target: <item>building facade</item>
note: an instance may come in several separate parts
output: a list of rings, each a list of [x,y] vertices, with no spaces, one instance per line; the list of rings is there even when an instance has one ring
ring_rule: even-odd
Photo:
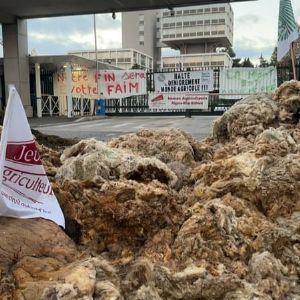
[[[151,56],[136,50],[137,49],[106,49],[104,50],[97,50],[97,57],[99,62],[110,64],[115,67],[122,69],[130,69],[134,68],[139,69],[137,68],[148,70],[153,70],[153,59]],[[82,57],[88,59],[92,60],[96,60],[96,51],[74,51],[69,53],[70,55],[74,55]]]
[[[218,48],[227,48],[232,46],[233,38],[233,11],[230,4],[215,4],[211,5],[205,5],[171,9],[167,9],[148,12],[131,12],[122,14],[122,46],[125,47],[130,44],[134,47],[142,47],[143,52],[153,57],[155,69],[166,68],[181,66],[225,66],[230,67],[232,64],[232,60],[227,53],[222,52],[218,52]],[[174,56],[162,57],[160,48],[169,47],[179,51],[180,55]],[[152,31],[155,26],[156,30]]]
[[[159,60],[161,53],[161,48],[157,46],[157,40],[161,38],[157,36],[157,26],[158,10],[151,10],[147,11],[143,11],[131,12],[122,13],[122,48],[132,48],[153,58],[154,62],[154,67],[156,64],[156,60]]]

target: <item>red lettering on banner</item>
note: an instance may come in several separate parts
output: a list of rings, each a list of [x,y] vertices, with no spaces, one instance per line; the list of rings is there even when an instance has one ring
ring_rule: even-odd
[[[133,83],[129,83],[129,91],[130,93],[133,92],[134,88],[135,90],[135,92],[138,93],[139,91],[139,83],[138,82],[134,84]]]
[[[125,72],[122,77],[122,79],[127,80],[140,79],[138,78],[142,79],[145,79],[145,73],[143,72]]]
[[[9,160],[19,163],[35,165],[42,165],[38,151],[36,146],[34,142],[30,142],[32,143],[27,143],[19,144],[9,143],[7,144],[6,153],[6,159]]]
[[[129,83],[124,82],[124,84],[122,85],[118,83],[114,85],[113,84],[109,85],[107,85],[107,91],[108,95],[111,95],[112,93],[117,94],[137,93],[139,92],[139,84],[138,82],[134,83],[129,82]]]
[[[108,82],[112,81],[115,81],[115,74],[113,73],[105,73],[104,76],[105,81],[110,81]]]

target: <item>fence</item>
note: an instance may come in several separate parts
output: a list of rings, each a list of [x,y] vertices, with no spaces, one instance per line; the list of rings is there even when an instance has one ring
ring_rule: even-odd
[[[67,97],[62,97],[60,98],[56,96],[50,95],[42,95],[41,100],[41,104],[42,116],[50,116],[67,115]],[[72,98],[72,109],[71,116],[83,116],[92,115],[94,112],[94,101],[88,98]]]
[[[129,115],[152,114],[186,114],[185,110],[176,109],[171,110],[159,109],[150,109],[148,105],[148,99],[149,95],[142,95],[140,96],[135,96],[119,99],[106,99],[105,103],[107,115]],[[42,114],[51,116],[56,115],[66,115],[67,106],[66,99],[58,99],[58,97],[53,96],[53,77],[51,72],[44,72],[41,76],[42,93],[47,94],[43,96],[43,109]],[[207,111],[192,109],[193,114],[218,114],[232,106],[237,101],[242,98],[235,99],[234,94],[232,98],[219,94],[220,84],[220,70],[224,68],[217,67],[213,68],[214,90],[209,94],[208,107]],[[72,98],[72,116],[79,116],[90,115],[94,113],[94,101],[87,98]],[[285,81],[293,79],[293,74],[291,66],[278,66],[277,71],[278,85]],[[212,69],[209,67],[200,67],[198,68],[168,69],[158,70],[157,72],[164,73],[180,71],[197,71]],[[154,72],[150,72],[145,74],[147,75],[147,88],[148,92],[154,91]],[[35,79],[33,84],[31,81],[32,103],[36,115],[36,99],[34,94],[35,86]],[[300,65],[296,65],[296,69],[299,79],[300,77]]]

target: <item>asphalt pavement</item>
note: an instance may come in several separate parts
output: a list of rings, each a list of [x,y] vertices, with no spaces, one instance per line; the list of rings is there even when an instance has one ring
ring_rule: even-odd
[[[203,139],[211,134],[212,122],[218,117],[214,116],[193,116],[190,118],[186,118],[182,116],[147,116],[143,117],[87,117],[71,119],[64,117],[54,117],[32,118],[28,120],[33,129],[36,129],[45,134],[55,135],[66,138],[76,138],[81,139],[94,137],[99,140],[106,141],[118,136],[139,131],[140,129],[147,128],[178,128],[190,134],[197,139]]]

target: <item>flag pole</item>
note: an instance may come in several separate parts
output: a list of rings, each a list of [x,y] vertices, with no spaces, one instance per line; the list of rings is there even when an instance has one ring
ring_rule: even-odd
[[[96,70],[96,74],[95,78],[96,80],[97,94],[97,98],[94,104],[94,111],[95,113],[96,103],[97,99],[98,101],[99,96],[99,92],[98,75],[99,71],[98,62],[98,55],[97,38],[97,33],[96,18],[96,14],[93,15],[94,27],[94,40],[95,52]]]
[[[296,70],[295,63],[295,59],[294,46],[294,42],[291,43],[290,52],[291,57],[293,72],[293,79],[296,80],[297,80]]]

